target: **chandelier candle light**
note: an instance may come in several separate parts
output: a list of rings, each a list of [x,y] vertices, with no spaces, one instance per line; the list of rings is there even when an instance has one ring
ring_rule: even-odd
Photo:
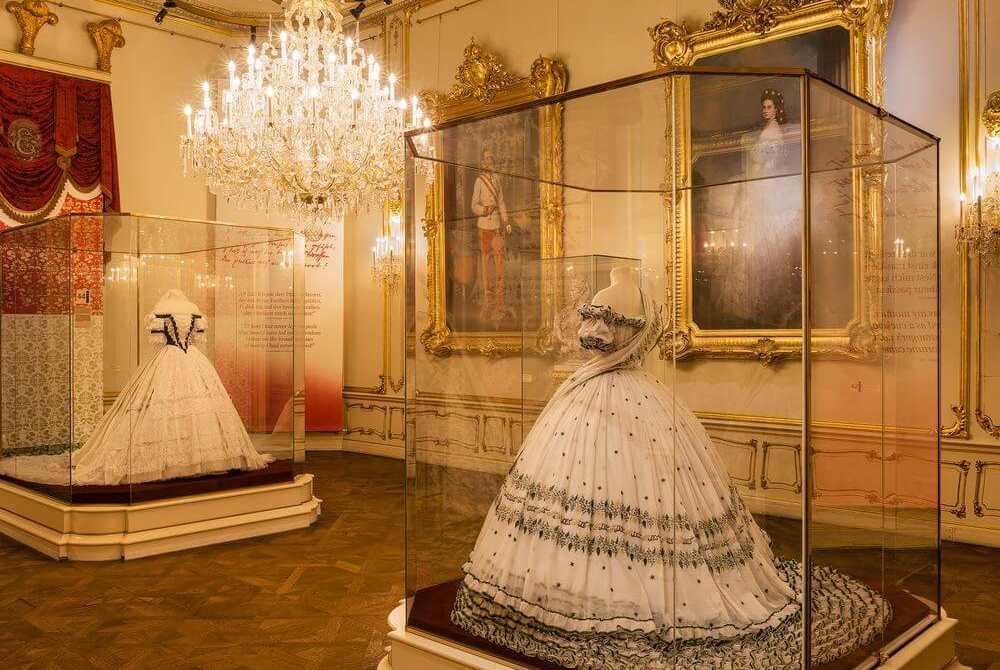
[[[958,241],[968,243],[970,251],[987,260],[1000,257],[1000,167],[988,173],[984,170],[976,171],[970,179],[972,186],[972,201],[963,194],[961,199],[963,210],[961,225],[956,230]]]
[[[372,257],[371,261],[372,277],[376,283],[385,287],[388,292],[393,293],[398,287],[402,274],[402,236],[398,234],[386,234],[376,238],[375,244],[372,248]]]
[[[410,102],[396,97],[397,78],[383,72],[376,59],[343,33],[343,17],[330,0],[287,0],[284,11],[284,30],[258,48],[249,44],[244,67],[229,62],[227,87],[216,97],[209,82],[202,82],[200,106],[185,106],[186,132],[180,139],[185,169],[205,179],[211,191],[250,208],[288,215],[311,240],[322,236],[326,227],[349,211],[373,206],[397,196],[403,177],[404,155],[403,133],[408,129],[431,125],[413,98]]]
[[[967,244],[970,252],[987,261],[1000,258],[1000,158],[990,161],[991,155],[1000,152],[1000,91],[996,91],[990,95],[982,116],[983,125],[986,131],[985,166],[976,166],[970,172],[968,179],[971,191],[971,199],[964,192],[961,196],[962,213],[956,235],[958,242]]]

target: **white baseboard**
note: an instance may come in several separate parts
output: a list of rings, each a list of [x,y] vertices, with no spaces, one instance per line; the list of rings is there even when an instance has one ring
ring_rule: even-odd
[[[394,445],[351,439],[349,438],[344,440],[342,450],[346,452],[363,454],[390,458],[398,460],[404,460],[405,454],[404,448],[400,445]]]
[[[993,528],[951,523],[943,522],[941,526],[941,540],[970,544],[992,547],[1000,547],[1000,528]]]
[[[308,433],[306,440],[306,452],[340,452],[355,453],[390,458],[400,460],[404,460],[405,452],[403,446],[368,440],[363,436],[346,435],[342,433]]]
[[[344,435],[340,433],[328,432],[323,432],[319,433],[307,433],[305,438],[306,452],[315,452],[338,451],[343,450]]]

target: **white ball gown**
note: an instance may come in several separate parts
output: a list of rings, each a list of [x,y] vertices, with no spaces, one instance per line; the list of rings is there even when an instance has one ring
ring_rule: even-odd
[[[662,333],[656,306],[643,295],[644,317],[628,317],[592,304],[581,308],[580,344],[597,354],[559,387],[538,418],[493,503],[467,564],[452,613],[452,622],[475,635],[519,653],[573,668],[632,670],[647,668],[801,668],[801,566],[796,561],[776,561],[768,538],[747,511],[705,429],[669,388],[639,367]],[[830,568],[813,569],[814,663],[822,663],[841,656],[876,638],[892,615],[889,603],[872,589]]]
[[[220,473],[232,470],[257,470],[265,468],[274,458],[257,452],[235,407],[211,361],[197,347],[195,342],[204,338],[208,323],[201,311],[177,289],[165,293],[146,318],[151,341],[162,346],[147,362],[135,371],[114,403],[82,446],[67,459],[65,455],[6,458],[0,465],[0,473],[39,483],[71,484],[75,486],[132,484]]]

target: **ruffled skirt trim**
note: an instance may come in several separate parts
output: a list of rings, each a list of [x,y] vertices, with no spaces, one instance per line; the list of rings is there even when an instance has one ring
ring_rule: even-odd
[[[637,622],[626,623],[615,630],[602,632],[570,631],[523,613],[527,608],[506,596],[506,604],[497,603],[495,589],[468,576],[459,589],[451,616],[453,623],[477,636],[526,656],[541,659],[569,668],[585,670],[666,670],[670,668],[753,670],[776,670],[800,668],[803,626],[800,602],[802,590],[801,565],[795,561],[782,561],[776,568],[792,587],[797,598],[775,610],[766,620],[745,626],[696,627],[674,626],[655,628]],[[813,664],[823,664],[838,659],[875,640],[892,618],[892,608],[887,600],[868,586],[830,567],[818,566],[812,570],[813,614],[812,628]]]

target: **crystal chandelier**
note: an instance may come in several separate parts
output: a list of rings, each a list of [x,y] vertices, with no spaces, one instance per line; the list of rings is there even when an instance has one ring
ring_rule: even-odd
[[[384,74],[373,56],[365,53],[356,39],[344,36],[340,11],[331,0],[286,0],[283,27],[276,42],[272,37],[258,49],[248,45],[245,65],[240,72],[234,62],[228,63],[228,83],[217,97],[208,82],[203,82],[201,105],[184,107],[188,127],[180,142],[185,169],[205,179],[212,192],[261,211],[285,213],[312,240],[323,235],[325,227],[351,210],[377,205],[397,195],[402,182],[404,161],[403,133],[410,128],[430,125],[413,98],[410,103],[396,97],[396,76]]]

